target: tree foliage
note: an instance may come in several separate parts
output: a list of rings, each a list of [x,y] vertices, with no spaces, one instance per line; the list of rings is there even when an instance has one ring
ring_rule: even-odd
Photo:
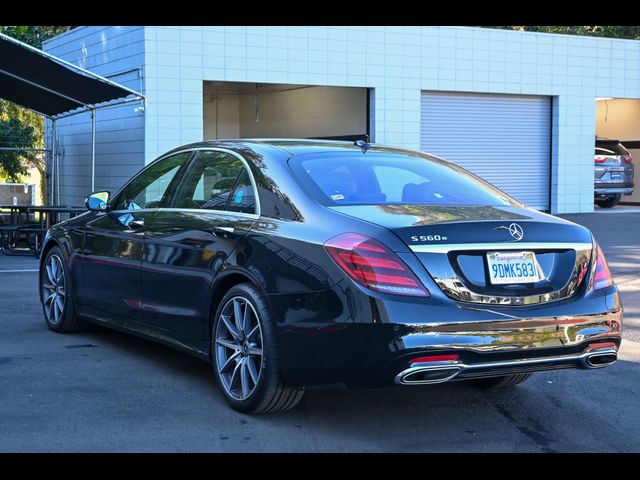
[[[36,48],[41,48],[44,41],[52,37],[69,30],[72,27],[68,26],[0,26],[0,32],[15,38]]]
[[[3,101],[4,105],[0,105],[0,147],[11,148],[39,148],[38,145],[42,143],[41,135],[36,134],[36,128],[28,122],[21,121],[19,115],[6,114],[3,110],[11,110],[16,107],[11,105]],[[18,182],[21,175],[27,174],[27,170],[28,164],[37,164],[37,155],[30,151],[22,151],[0,150],[0,175],[12,182]]]
[[[521,31],[564,34],[605,37],[628,39],[640,39],[640,26],[493,26],[492,28],[507,29]]]

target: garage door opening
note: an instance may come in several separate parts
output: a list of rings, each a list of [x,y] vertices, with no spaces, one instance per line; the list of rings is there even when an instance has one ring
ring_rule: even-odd
[[[532,208],[549,211],[550,207],[551,172],[551,98],[542,96],[495,94],[480,94],[424,91],[422,95],[421,108],[421,149],[425,152],[440,156],[465,168]]]
[[[203,86],[204,100],[204,140],[231,138],[304,138],[354,140],[362,139],[370,133],[370,94],[368,89],[351,87],[332,87],[301,85],[205,81]]]
[[[638,159],[640,159],[640,100],[612,98],[596,98],[596,140],[595,161],[595,183],[597,192],[615,192],[609,187],[615,187],[618,182],[622,191],[628,191],[630,165],[637,166]],[[618,156],[619,166],[606,159],[611,157],[607,153],[607,143],[615,150],[618,143],[622,145],[621,153],[629,152],[631,159],[626,155]],[[640,204],[640,189],[634,188],[632,195],[620,195],[619,203]],[[638,175],[634,174],[636,184],[638,180]],[[612,142],[602,141],[606,139]]]

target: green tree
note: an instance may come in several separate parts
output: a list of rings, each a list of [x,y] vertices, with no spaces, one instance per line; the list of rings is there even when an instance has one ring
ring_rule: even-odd
[[[0,26],[0,33],[13,37],[36,48],[41,48],[44,41],[63,32],[67,31],[73,27],[69,26]]]
[[[508,29],[512,30],[564,34],[579,35],[605,37],[628,39],[640,39],[640,26],[493,26],[488,28]]]
[[[38,139],[33,126],[22,122],[15,116],[8,116],[6,120],[0,120],[0,146],[11,148],[22,148],[29,149],[38,144]],[[26,151],[20,151],[0,150],[0,176],[1,176],[12,182],[18,182],[21,175],[27,174],[27,167],[29,163],[37,163],[37,157],[34,152]]]
[[[0,147],[23,148],[44,148],[44,120],[42,116],[34,112],[4,100],[0,99]],[[11,181],[20,181],[20,177],[27,173],[28,164],[34,164],[41,175],[40,191],[41,199],[45,200],[46,179],[45,174],[45,160],[43,155],[32,152],[0,150],[0,177],[5,177]],[[73,28],[69,26],[0,26],[0,33],[8,35],[37,48],[41,48],[42,44],[45,40]]]

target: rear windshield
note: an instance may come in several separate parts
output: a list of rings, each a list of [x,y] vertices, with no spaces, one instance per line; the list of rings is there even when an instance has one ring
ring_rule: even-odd
[[[461,168],[457,166],[426,155],[411,155],[387,153],[369,152],[365,154],[355,152],[351,154],[340,153],[336,155],[318,154],[301,155],[292,159],[291,166],[305,188],[324,205],[365,205],[403,204],[448,205],[485,205],[489,206],[518,205],[518,203],[499,190]]]
[[[607,142],[597,141],[595,149],[595,155],[604,156],[608,156],[612,155],[614,156],[618,155],[623,156],[629,155],[629,152],[625,149],[621,143],[617,142]]]

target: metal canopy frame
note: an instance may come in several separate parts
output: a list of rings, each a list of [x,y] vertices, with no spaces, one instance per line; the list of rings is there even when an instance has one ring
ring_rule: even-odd
[[[96,129],[96,110],[112,107],[138,101],[142,102],[143,110],[146,106],[146,97],[141,93],[124,86],[88,70],[36,48],[7,35],[0,33],[0,39],[11,42],[50,60],[77,72],[78,75],[83,75],[129,92],[127,97],[99,103],[93,104],[82,101],[30,80],[26,78],[15,75],[0,68],[0,72],[10,76],[20,81],[66,99],[74,103],[78,104],[78,108],[53,115],[48,115],[28,107],[24,107],[51,120],[52,124],[52,167],[51,200],[56,199],[55,203],[60,204],[60,183],[59,160],[56,149],[56,121],[65,118],[83,113],[91,112],[92,143],[91,148],[91,191],[95,190],[95,151]]]

